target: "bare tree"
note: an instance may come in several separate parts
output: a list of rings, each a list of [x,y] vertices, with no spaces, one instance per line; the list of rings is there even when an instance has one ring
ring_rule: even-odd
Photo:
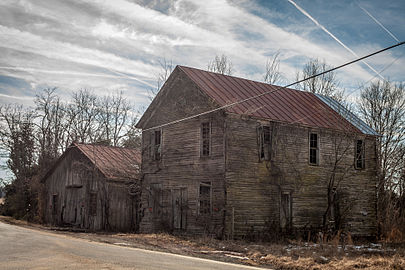
[[[172,60],[168,60],[165,58],[161,59],[159,59],[158,62],[160,66],[160,71],[157,75],[156,82],[156,88],[151,88],[148,90],[149,94],[149,99],[152,100],[157,94],[168,78],[172,72],[175,66],[173,64]]]
[[[71,141],[77,141],[83,143],[95,142],[99,140],[102,136],[100,127],[100,123],[97,121],[100,111],[97,96],[87,90],[81,90],[74,92],[72,97],[73,101],[67,108],[68,121],[70,125],[70,135]]]
[[[214,59],[208,63],[208,68],[207,66],[208,71],[214,72],[226,75],[232,75],[233,71],[233,67],[232,63],[228,58],[226,55],[222,54],[221,56],[216,55]]]
[[[339,85],[338,81],[336,77],[336,73],[332,71],[319,76],[314,77],[303,82],[297,85],[298,89],[331,97],[338,101],[343,101],[343,91],[339,89]],[[316,59],[312,59],[307,63],[306,63],[302,71],[296,74],[296,81],[308,78],[314,75],[319,74],[332,68],[323,61]]]
[[[136,128],[136,124],[138,120],[138,118],[137,117],[133,117],[131,121],[131,123],[125,136],[123,139],[122,144],[125,147],[139,149],[141,149],[142,143],[142,133],[140,129]]]
[[[123,96],[123,92],[118,92],[112,96],[106,96],[101,100],[100,105],[100,111],[99,116],[101,124],[103,131],[102,139],[108,142],[114,146],[118,146],[120,142],[121,138],[125,136],[124,132],[124,128],[129,125],[129,115],[131,107],[129,103]]]
[[[273,84],[277,83],[280,79],[281,75],[279,70],[280,62],[279,58],[280,52],[277,52],[274,56],[273,58],[267,60],[266,63],[264,79],[263,79],[265,83]]]
[[[0,107],[0,123],[1,147],[9,153],[8,167],[16,177],[22,179],[30,175],[35,163],[34,124],[33,122],[34,118],[34,114],[32,111],[24,110],[22,106],[13,106],[9,105],[4,107]]]
[[[66,140],[65,132],[63,123],[65,118],[64,105],[60,100],[60,98],[55,94],[56,88],[47,88],[37,95],[35,102],[36,106],[36,114],[35,116],[37,125],[36,134],[36,139],[38,143],[38,164],[46,170],[51,164],[59,155],[65,144],[63,140]]]
[[[400,84],[396,85],[387,81],[382,82],[378,81],[363,89],[361,93],[359,104],[359,110],[368,125],[381,135],[377,142],[377,147],[376,151],[379,164],[378,173],[378,185],[377,189],[378,201],[378,212],[380,224],[384,233],[391,229],[398,219],[394,212],[397,212],[395,205],[397,198],[404,198],[405,194],[403,193],[404,179],[403,175],[405,164],[405,90],[404,85]],[[404,228],[405,220],[405,212],[402,217]]]
[[[37,190],[33,184],[33,178],[37,172],[36,167],[36,152],[34,134],[34,113],[25,109],[21,106],[9,106],[0,107],[0,141],[1,139],[0,147],[4,150],[8,152],[8,157],[7,166],[14,175],[14,180],[5,186],[6,195],[4,210],[6,214],[12,215],[17,218],[25,218],[29,220],[36,216],[37,208]]]

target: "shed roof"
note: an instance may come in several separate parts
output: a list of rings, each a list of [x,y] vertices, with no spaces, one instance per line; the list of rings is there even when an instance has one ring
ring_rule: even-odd
[[[141,154],[139,150],[135,149],[92,144],[72,143],[64,153],[60,156],[56,162],[42,178],[43,182],[53,172],[58,165],[72,149],[76,149],[82,153],[90,162],[94,164],[97,169],[107,178],[112,179],[134,179],[139,177],[141,162]]]
[[[268,92],[269,93],[257,98],[246,101],[226,108],[227,112],[252,116],[259,118],[288,123],[300,124],[313,127],[333,129],[347,132],[360,133],[371,135],[377,134],[370,128],[365,128],[363,124],[360,126],[355,124],[363,122],[354,115],[350,113],[351,121],[347,120],[348,114],[341,114],[332,107],[328,99],[322,99],[318,96],[310,92],[291,89],[246,79],[235,77],[183,66],[178,66],[188,77],[198,85],[200,89],[215,101],[219,106],[223,106]]]
[[[141,154],[139,150],[130,148],[116,147],[101,145],[89,144],[73,143],[72,146],[77,147],[99,170],[108,178],[134,178],[138,174],[140,170],[141,158]]]

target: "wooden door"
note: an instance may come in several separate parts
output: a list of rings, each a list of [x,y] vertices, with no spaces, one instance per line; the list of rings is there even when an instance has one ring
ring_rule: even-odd
[[[181,188],[179,189],[173,189],[172,192],[172,214],[173,220],[172,225],[173,229],[180,230],[184,230],[186,229],[187,217],[187,189],[185,188]]]

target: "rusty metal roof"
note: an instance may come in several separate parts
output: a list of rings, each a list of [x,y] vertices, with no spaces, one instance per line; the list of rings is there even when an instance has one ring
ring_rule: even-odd
[[[325,128],[347,132],[362,133],[362,131],[348,121],[314,94],[310,92],[296,90],[231,76],[205,71],[198,69],[182,66],[178,66],[186,75],[198,85],[200,89],[215,101],[220,106],[224,106],[231,103],[243,100],[250,97],[271,91],[271,93],[262,96],[224,109],[231,113],[246,115],[263,119],[281,122],[299,124],[312,127]]]
[[[125,179],[130,178],[136,178],[140,171],[141,158],[141,154],[139,150],[127,148],[107,146],[102,145],[86,144],[73,143],[72,147],[77,147],[104,175],[108,178],[114,179],[123,178]]]

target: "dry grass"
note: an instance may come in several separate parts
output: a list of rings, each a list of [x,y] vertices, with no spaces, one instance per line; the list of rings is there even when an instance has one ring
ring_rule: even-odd
[[[392,257],[373,256],[366,258],[361,257],[353,258],[346,257],[339,259],[334,258],[327,262],[323,259],[320,259],[316,257],[306,257],[295,259],[285,256],[280,257],[270,254],[267,255],[260,260],[272,265],[277,269],[300,270],[308,269],[313,270],[318,270],[323,269],[327,270],[360,269],[368,269],[372,270],[383,269],[405,269],[405,259],[397,255]]]
[[[107,243],[187,255],[202,257],[211,259],[258,266],[269,267],[273,269],[289,269],[293,270],[308,269],[338,269],[382,269],[405,270],[405,243],[384,242],[376,243],[354,243],[350,238],[346,239],[346,243],[343,247],[336,238],[327,243],[320,244],[297,241],[288,241],[284,243],[249,242],[241,240],[220,240],[207,236],[177,236],[165,233],[155,234],[105,233],[81,233],[64,231],[59,233],[66,234],[76,237]],[[0,220],[13,224],[43,230],[49,228],[0,216]]]

